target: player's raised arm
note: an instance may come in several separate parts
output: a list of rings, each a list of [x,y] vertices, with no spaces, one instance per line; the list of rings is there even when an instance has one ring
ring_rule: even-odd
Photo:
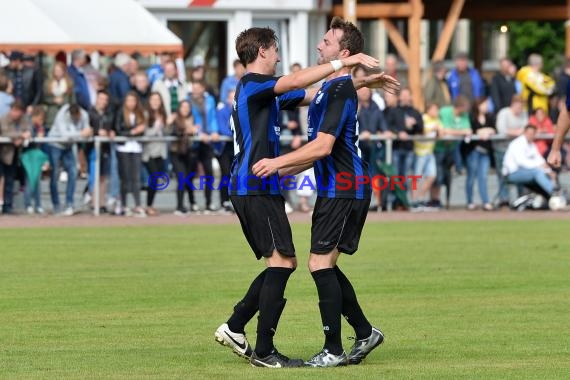
[[[278,80],[274,88],[274,92],[277,94],[282,94],[286,92],[307,87],[327,77],[333,73],[347,67],[352,67],[358,64],[371,68],[378,66],[379,62],[377,59],[362,53],[359,53],[349,57],[333,61],[316,66],[303,69],[295,73],[283,76]]]

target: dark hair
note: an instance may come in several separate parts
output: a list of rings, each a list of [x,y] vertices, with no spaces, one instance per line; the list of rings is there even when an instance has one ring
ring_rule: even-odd
[[[146,122],[145,117],[144,110],[141,104],[141,100],[136,92],[130,89],[125,96],[122,107],[122,111],[125,124],[129,127],[134,127]],[[129,115],[128,111],[126,107],[126,100],[128,97],[132,97],[136,99],[136,105],[133,111],[135,115],[135,121],[134,125],[130,125]]]
[[[455,108],[462,107],[469,108],[470,101],[469,100],[466,96],[462,95],[458,95],[455,99],[453,103],[453,105]]]
[[[329,28],[335,30],[335,29],[342,30],[343,34],[339,41],[339,45],[341,50],[348,49],[351,55],[353,55],[362,52],[364,45],[364,38],[361,32],[352,22],[346,21],[339,17],[334,17],[331,22]]]
[[[70,105],[68,110],[69,110],[70,115],[75,116],[79,116],[81,112],[80,110],[80,106],[78,104],[74,103]]]
[[[108,91],[106,90],[98,90],[97,92],[97,96],[98,95],[102,94],[107,96],[110,97],[110,95]]]
[[[149,96],[149,100],[147,104],[148,110],[148,115],[149,121],[148,123],[151,128],[154,124],[157,118],[156,112],[158,115],[162,119],[165,124],[166,122],[167,117],[165,109],[164,102],[160,93],[155,91],[152,91]],[[161,105],[159,109],[155,111],[151,109],[150,102],[150,98],[153,96],[157,96],[159,97],[161,101]]]
[[[37,106],[33,106],[31,117],[41,116],[45,116],[46,112],[43,106],[39,105],[35,105]]]
[[[205,80],[204,79],[200,79],[198,80],[194,80],[193,79],[192,84],[197,84],[201,85],[205,90],[207,88],[207,84]]]
[[[524,127],[524,131],[526,131],[530,129],[534,129],[532,130],[536,131],[538,130],[536,126],[532,124],[528,124]]]
[[[276,46],[278,39],[275,33],[275,31],[267,27],[263,28],[255,27],[254,28],[250,28],[243,31],[239,34],[236,40],[236,49],[239,59],[244,66],[255,61],[258,56],[259,48],[268,49],[272,46]]]
[[[2,72],[0,72],[0,91],[4,92],[8,89],[10,81],[10,80],[8,76]]]
[[[12,109],[18,109],[21,111],[25,112],[25,107],[21,100],[18,100],[18,99],[14,101],[10,107]]]

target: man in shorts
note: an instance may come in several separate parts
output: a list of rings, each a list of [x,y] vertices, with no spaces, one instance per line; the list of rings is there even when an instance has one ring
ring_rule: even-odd
[[[350,69],[344,68],[329,75],[311,103],[309,110],[308,144],[293,152],[273,159],[262,159],[253,166],[253,174],[265,178],[278,172],[281,177],[300,172],[314,164],[318,195],[313,214],[311,235],[311,251],[308,265],[318,290],[319,305],[325,338],[324,348],[304,364],[315,367],[330,367],[359,363],[376,347],[383,342],[384,337],[381,331],[370,324],[361,309],[352,284],[336,264],[340,253],[351,255],[357,250],[361,233],[368,211],[371,195],[370,183],[355,183],[355,176],[368,176],[368,165],[362,160],[358,149],[357,96],[350,74]],[[336,18],[331,21],[330,28],[318,46],[320,65],[329,61],[334,67],[339,60],[363,50],[363,35],[352,23]],[[341,313],[356,331],[356,341],[348,355],[344,352],[341,341]],[[381,85],[386,91],[393,92],[398,91],[399,83],[391,77],[386,77]],[[338,181],[340,175],[344,180]]]
[[[305,69],[284,77],[274,77],[279,57],[275,32],[268,28],[251,28],[242,32],[236,40],[236,49],[240,60],[246,67],[246,73],[238,83],[230,122],[234,133],[234,145],[235,157],[232,165],[229,189],[231,201],[238,216],[245,236],[258,260],[264,257],[267,268],[254,279],[242,300],[235,305],[234,312],[227,322],[221,325],[215,333],[215,338],[219,343],[231,347],[234,352],[248,359],[253,366],[268,367],[294,367],[303,365],[303,361],[290,359],[276,350],[273,344],[273,337],[286,302],[283,296],[288,279],[297,266],[290,227],[284,208],[284,201],[281,195],[277,175],[264,179],[255,177],[252,172],[252,164],[264,158],[273,158],[279,156],[279,110],[293,109],[304,100],[308,101],[314,92],[301,90],[337,71],[360,63],[368,67],[377,67],[378,60],[363,54],[359,54],[344,58],[335,65],[328,63]],[[259,311],[255,351],[251,348],[245,336],[244,326]]]

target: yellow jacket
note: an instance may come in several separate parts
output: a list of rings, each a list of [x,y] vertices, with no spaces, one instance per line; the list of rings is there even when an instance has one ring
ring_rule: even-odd
[[[554,92],[555,86],[555,81],[550,77],[540,72],[536,72],[529,66],[524,66],[517,72],[516,79],[520,81],[523,86],[522,95],[525,102],[525,107],[528,109],[529,113],[538,108],[543,108],[548,113],[549,96]]]

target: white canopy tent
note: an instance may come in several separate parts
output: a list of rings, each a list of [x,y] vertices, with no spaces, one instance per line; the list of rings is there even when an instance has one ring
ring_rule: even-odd
[[[55,53],[61,51],[70,51],[77,48],[111,54],[120,51],[131,53],[137,52],[144,54],[159,52],[182,52],[182,41],[162,24],[143,7],[134,0],[18,0],[2,2],[0,9],[3,20],[0,24],[0,51],[18,50],[28,52],[38,52]]]

